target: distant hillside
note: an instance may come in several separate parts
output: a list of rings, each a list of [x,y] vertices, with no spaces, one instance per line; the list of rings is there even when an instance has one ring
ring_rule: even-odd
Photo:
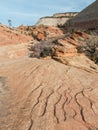
[[[84,29],[91,28],[98,28],[98,0],[96,0],[96,1],[83,10],[76,16],[71,20],[75,23],[75,27],[76,26],[79,28],[86,28]]]

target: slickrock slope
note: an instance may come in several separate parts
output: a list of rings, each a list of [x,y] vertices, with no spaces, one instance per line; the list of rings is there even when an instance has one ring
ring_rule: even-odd
[[[32,37],[31,36],[27,36],[23,34],[22,34],[14,29],[8,27],[0,24],[0,46],[3,45],[7,45],[11,44],[9,45],[14,44],[26,43],[32,40]]]
[[[93,41],[93,46],[90,46],[91,39],[95,39],[98,40],[98,36],[89,35],[83,32],[77,31],[72,34],[68,33],[64,34],[64,30],[54,27],[39,26],[32,29],[32,27],[27,28],[23,27],[20,31],[22,31],[33,36],[33,40],[29,48],[33,57],[34,58],[30,58],[26,56],[27,52],[27,44],[16,44],[16,42],[10,45],[1,44],[0,51],[0,130],[98,130],[98,65],[92,61],[96,60],[98,64],[98,42]],[[97,56],[95,58],[95,51]],[[86,57],[87,53],[89,58]],[[91,57],[94,58],[91,61]],[[79,53],[81,50],[82,54]],[[24,50],[26,51],[24,55]],[[3,36],[7,36],[7,34]]]
[[[84,56],[74,57],[71,60],[70,65],[65,65],[50,59],[51,60],[32,59],[26,58],[0,64],[0,129],[3,130],[97,130],[98,128],[98,66]]]
[[[2,62],[11,59],[9,60],[15,59],[26,56],[28,55],[28,51],[27,46],[28,48],[29,43],[27,43],[15,44],[14,45],[14,41],[13,44],[10,45],[8,45],[0,46],[0,63],[2,60]]]
[[[11,60],[0,62],[0,130],[98,130],[98,65],[94,64],[94,62],[89,59],[83,54],[79,54],[76,48],[80,40],[83,44],[87,38],[88,40],[90,36],[85,33],[81,32],[77,32],[71,35],[69,33],[61,38],[57,38],[51,39],[44,41],[38,42],[36,43],[41,45],[37,47],[34,52],[38,51],[39,53],[43,46],[44,45],[53,45],[55,52],[53,57],[49,55],[51,51],[44,50],[46,54],[52,58],[48,58],[44,53],[41,53],[39,59],[25,57],[19,58],[15,60]],[[52,46],[47,46],[50,47]],[[40,51],[39,49],[40,46]]]
[[[79,27],[77,28],[88,29],[96,29],[97,28],[98,30],[98,0],[96,0],[96,1],[83,10],[76,16],[71,20],[75,23],[75,26]]]
[[[18,31],[16,29],[10,28],[1,24],[0,25],[0,62],[1,60],[3,61],[9,59],[13,59],[27,55],[28,53],[27,47],[29,43],[33,38],[30,36],[22,34]]]

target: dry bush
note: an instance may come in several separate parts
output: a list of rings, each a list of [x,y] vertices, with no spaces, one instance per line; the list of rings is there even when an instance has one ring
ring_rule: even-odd
[[[53,48],[53,44],[49,42],[47,42],[47,43],[43,41],[44,42],[36,42],[32,44],[30,44],[32,45],[28,48],[30,52],[29,56],[32,57],[37,57],[37,58],[50,56],[51,58],[53,56],[54,52]]]
[[[77,48],[78,52],[81,53],[86,53],[84,54],[96,63],[98,64],[98,38],[94,37],[93,37],[89,39],[88,39],[84,45],[79,45]]]

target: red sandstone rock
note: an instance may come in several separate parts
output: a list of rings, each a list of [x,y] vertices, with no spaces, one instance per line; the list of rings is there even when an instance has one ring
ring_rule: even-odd
[[[14,61],[4,62],[6,63],[0,63],[0,91],[1,89],[0,98],[0,128],[2,130],[26,130],[24,129],[31,130],[66,130],[64,129],[71,130],[87,130],[91,129],[93,130],[97,130],[98,126],[98,113],[97,109],[98,99],[98,91],[97,87],[98,81],[98,66],[89,60],[84,56],[78,56],[71,58],[73,59],[68,58],[68,64],[62,64],[53,60],[29,59],[27,58]],[[91,68],[94,67],[95,69]]]
[[[23,30],[21,31],[28,32],[26,33],[32,35],[35,39],[40,40],[44,40],[48,38],[50,38],[57,37],[63,35],[63,31],[57,27],[43,26],[27,26],[29,27],[24,26],[20,27],[22,26],[18,27],[18,30]]]
[[[2,45],[15,44],[26,43],[32,40],[32,37],[31,36],[27,36],[23,34],[22,34],[14,29],[12,29],[8,27],[1,25],[0,26],[0,47]]]
[[[46,41],[38,42],[38,43],[36,42],[32,44],[31,48],[34,48],[30,51],[32,51],[33,56],[38,57],[44,57],[49,56],[53,58],[54,57],[65,57],[69,56],[67,57],[75,56],[79,53],[77,53],[77,48],[79,44],[85,44],[85,42],[88,38],[89,39],[90,36],[87,34],[83,32],[76,32],[70,35],[63,35],[63,38],[62,35],[59,37],[55,37],[52,39],[53,38],[49,39],[44,40]]]

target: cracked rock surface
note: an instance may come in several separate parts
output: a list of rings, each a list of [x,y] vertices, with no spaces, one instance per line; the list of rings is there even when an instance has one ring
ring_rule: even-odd
[[[2,64],[0,62],[0,130],[98,130],[98,66],[91,62],[85,58],[80,57],[80,61],[77,57],[70,60],[72,61],[68,60],[69,64],[63,64],[51,59],[47,60],[41,59],[40,60],[35,58],[34,59],[26,58],[15,60],[11,62],[6,62]]]

